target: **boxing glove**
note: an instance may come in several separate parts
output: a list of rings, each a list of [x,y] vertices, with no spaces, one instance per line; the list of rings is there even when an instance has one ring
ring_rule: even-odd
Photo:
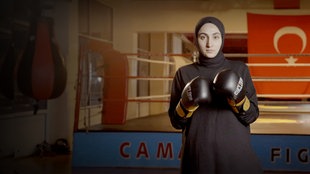
[[[208,79],[197,76],[189,82],[187,83],[182,92],[180,101],[179,102],[176,108],[176,111],[179,116],[187,118],[191,117],[193,112],[198,108],[200,103],[206,102],[210,102],[211,100],[211,94]]]
[[[216,74],[216,75],[213,81],[213,88],[216,92],[217,93],[226,96],[228,103],[231,107],[234,112],[237,113],[243,113],[248,110],[250,106],[250,102],[246,95],[246,92],[243,80],[237,73],[231,70],[227,69],[225,69]]]

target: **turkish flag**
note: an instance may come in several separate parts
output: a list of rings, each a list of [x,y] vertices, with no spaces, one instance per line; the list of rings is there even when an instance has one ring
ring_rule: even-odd
[[[257,56],[249,56],[248,61],[251,74],[254,78],[258,77],[270,79],[274,78],[279,79],[293,79],[310,77],[310,68],[306,66],[298,66],[305,63],[310,63],[310,57],[301,54],[310,54],[310,46],[308,43],[308,38],[310,38],[310,15],[268,15],[247,13],[248,35],[248,54],[264,54],[268,55],[263,57]],[[253,81],[258,94],[310,94],[310,82],[304,81],[296,81],[289,80],[285,81],[281,80],[282,81]],[[285,65],[283,66],[251,66],[251,63],[280,63]]]

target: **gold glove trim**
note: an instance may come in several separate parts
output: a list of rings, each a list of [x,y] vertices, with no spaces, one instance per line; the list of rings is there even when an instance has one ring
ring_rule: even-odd
[[[243,111],[245,111],[249,110],[250,106],[250,102],[248,98],[247,99],[247,95],[244,100],[245,100],[243,106]]]
[[[230,104],[232,108],[235,113],[245,112],[245,111],[249,110],[250,106],[250,102],[247,96],[245,96],[240,102],[236,104],[233,100],[228,99],[228,103]]]
[[[181,104],[180,103],[182,102],[179,102],[176,108],[176,110],[177,114],[181,117],[185,117],[186,115],[182,107],[181,108]]]
[[[183,117],[187,118],[191,117],[193,113],[199,106],[200,105],[189,107],[191,108],[185,108],[181,102],[182,101],[180,101],[177,106],[176,109],[177,114],[181,117]]]

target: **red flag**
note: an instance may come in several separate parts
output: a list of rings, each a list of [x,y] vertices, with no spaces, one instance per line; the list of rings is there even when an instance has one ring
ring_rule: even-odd
[[[308,38],[310,38],[310,15],[264,15],[247,13],[248,33],[248,54],[269,54],[265,57],[249,57],[248,61],[250,66],[250,70],[253,77],[264,77],[269,79],[276,78],[293,78],[293,79],[306,77],[310,77],[309,67],[305,66],[295,66],[299,64],[310,63],[310,56],[301,56],[300,54],[310,54],[310,46],[308,43]],[[253,81],[258,94],[310,94],[310,82],[292,81],[287,81],[266,81],[262,82],[258,81]],[[264,66],[266,67],[251,66],[251,63],[281,63],[286,66]]]

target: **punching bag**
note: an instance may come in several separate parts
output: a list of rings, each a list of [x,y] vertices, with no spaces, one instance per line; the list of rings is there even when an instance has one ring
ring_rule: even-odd
[[[60,53],[57,45],[54,38],[53,27],[53,22],[51,18],[44,17],[40,17],[31,30],[30,36],[28,42],[21,59],[18,67],[17,78],[17,82],[19,90],[24,94],[37,100],[46,100],[56,98],[60,96],[63,92],[66,86],[67,74],[63,59]]]

